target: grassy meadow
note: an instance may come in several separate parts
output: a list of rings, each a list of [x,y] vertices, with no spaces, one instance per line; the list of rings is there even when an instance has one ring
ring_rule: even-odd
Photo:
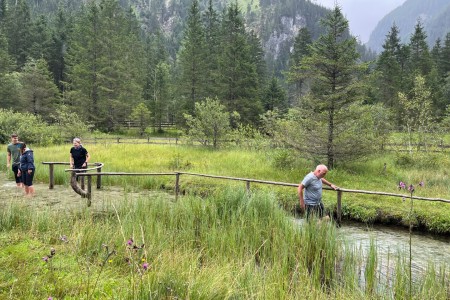
[[[50,208],[37,211],[26,207],[19,201],[14,201],[0,211],[0,299],[125,299],[407,299],[446,299],[450,296],[449,271],[443,266],[431,266],[424,274],[415,274],[410,286],[407,259],[401,254],[394,256],[384,276],[379,275],[380,267],[375,248],[365,257],[337,234],[336,228],[331,222],[306,223],[302,226],[295,226],[288,212],[280,207],[275,193],[259,191],[247,193],[242,189],[225,188],[206,197],[188,195],[175,202],[163,196],[131,197],[125,192],[121,204],[116,205],[105,199],[98,199],[106,209],[100,212],[87,208],[76,213],[56,211]]]
[[[445,153],[429,153],[399,154],[388,152],[384,154],[376,154],[366,159],[351,163],[341,164],[327,174],[327,179],[342,188],[379,191],[405,194],[405,199],[382,196],[344,193],[342,197],[344,218],[370,223],[378,222],[401,225],[409,224],[409,213],[410,205],[407,191],[398,189],[398,183],[402,181],[415,186],[414,195],[435,198],[450,199],[450,157]],[[103,172],[167,172],[180,171],[294,183],[298,183],[315,165],[285,150],[274,150],[264,151],[237,149],[224,149],[216,151],[199,147],[164,145],[127,144],[85,144],[91,155],[91,162],[104,162]],[[437,233],[450,234],[450,204],[415,200],[413,221],[416,228]],[[103,184],[122,186],[129,191],[136,188],[174,190],[175,176],[131,177],[103,177]],[[215,190],[231,187],[238,189],[245,189],[245,183],[233,181],[213,179],[182,175],[180,182],[182,192],[197,195],[205,196]],[[36,181],[48,182],[48,167],[40,164],[44,161],[68,161],[70,145],[62,145],[43,148],[34,147],[37,168]],[[252,183],[251,190],[276,191],[276,199],[287,211],[295,211],[298,207],[297,188],[270,186]],[[56,184],[68,184],[68,175],[64,170],[65,166],[55,166]],[[324,203],[332,211],[336,204],[336,193],[332,191],[324,191]],[[95,190],[93,190],[93,201],[95,201]],[[424,186],[417,185],[422,181]]]

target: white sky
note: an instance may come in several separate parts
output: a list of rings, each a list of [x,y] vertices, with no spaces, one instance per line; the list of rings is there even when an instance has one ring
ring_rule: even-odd
[[[312,2],[329,8],[333,8],[336,2],[342,9],[343,14],[348,20],[351,33],[355,36],[359,38],[362,43],[366,43],[368,41],[370,34],[380,20],[387,14],[397,7],[403,4],[407,0],[309,0]]]

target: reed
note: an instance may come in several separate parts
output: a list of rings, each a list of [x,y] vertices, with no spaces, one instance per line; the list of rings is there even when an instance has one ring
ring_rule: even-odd
[[[375,273],[378,268],[376,248],[372,245],[368,257],[347,245],[332,222],[307,222],[300,226],[278,205],[275,193],[250,192],[232,188],[213,192],[209,197],[187,196],[176,202],[164,196],[141,197],[134,194],[126,194],[120,206],[105,198],[102,211],[88,210],[63,213],[50,210],[36,212],[19,204],[12,205],[0,214],[0,224],[6,224],[0,228],[0,256],[2,285],[0,289],[0,298],[23,299],[53,297],[57,299],[69,298],[100,299],[159,299],[163,298],[200,299],[371,299],[376,298],[397,299],[408,295],[408,279],[404,272],[408,265],[404,255],[400,254],[392,286],[395,293],[375,288],[381,285]],[[413,283],[415,297],[420,298],[426,289],[433,299],[446,299],[448,291],[448,270],[437,272],[432,267],[425,275],[418,274]],[[52,247],[56,252],[47,263],[41,258],[47,256]],[[360,277],[364,272],[370,275]]]

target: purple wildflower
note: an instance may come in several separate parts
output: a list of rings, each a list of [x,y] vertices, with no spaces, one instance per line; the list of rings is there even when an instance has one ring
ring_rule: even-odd
[[[50,255],[53,256],[55,255],[56,251],[53,247],[50,249]]]
[[[418,185],[421,187],[423,187],[424,186],[424,182],[422,181],[420,181]]]
[[[415,191],[413,190],[415,190],[413,185],[412,184],[408,187],[408,191],[412,193]]]
[[[48,296],[48,300],[53,300],[53,297],[50,296],[49,298]]]
[[[132,246],[134,241],[133,240],[131,237],[127,242],[128,247],[129,246]]]
[[[400,181],[398,187],[400,189],[406,189],[406,184],[404,182]]]
[[[142,267],[145,271],[148,270],[149,266],[150,265],[146,262],[144,263],[143,263]]]
[[[44,256],[42,259],[43,261],[47,263],[49,259],[49,257],[48,256]]]
[[[60,240],[66,243],[68,242],[67,236],[66,235],[62,235],[61,237],[60,235]]]

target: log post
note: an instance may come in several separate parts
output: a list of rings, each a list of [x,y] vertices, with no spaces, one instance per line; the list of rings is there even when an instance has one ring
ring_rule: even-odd
[[[340,226],[341,223],[342,215],[342,192],[343,191],[339,190],[337,192],[337,222]]]
[[[250,193],[250,181],[246,181],[246,189],[247,193]]]
[[[91,206],[92,190],[92,176],[88,176],[87,181],[87,206],[89,207]],[[82,177],[84,177],[83,175]]]
[[[180,179],[180,173],[177,172],[175,175],[176,175],[175,190],[176,202],[178,199],[178,197],[180,189],[179,183]]]
[[[97,175],[97,189],[101,189],[102,177],[101,175]],[[102,169],[101,171],[102,168],[101,167],[97,169],[97,173],[101,173]]]
[[[54,187],[54,164],[50,163],[49,166],[49,189],[53,189]]]

